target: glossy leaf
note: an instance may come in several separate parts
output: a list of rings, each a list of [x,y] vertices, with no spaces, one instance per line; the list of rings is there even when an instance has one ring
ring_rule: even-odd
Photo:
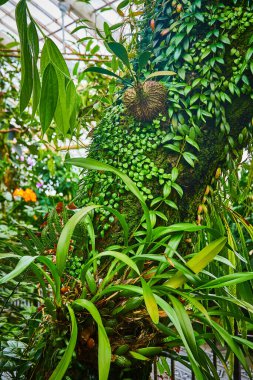
[[[21,79],[20,102],[20,112],[23,112],[27,106],[30,100],[33,87],[33,78],[31,74],[32,70],[32,57],[28,41],[27,13],[26,2],[25,0],[21,0],[17,5],[15,10],[16,20],[20,41],[21,59]]]
[[[69,342],[67,347],[62,358],[50,377],[49,380],[62,380],[71,362],[72,358],[75,348],[77,340],[78,330],[77,324],[74,312],[72,308],[68,305],[67,305],[69,313],[71,320],[71,334]]]
[[[45,70],[43,75],[41,92],[40,107],[40,119],[43,133],[45,133],[49,127],[53,119],[57,104],[58,98],[58,81],[55,69],[53,65],[49,63]]]
[[[113,72],[109,70],[105,69],[101,67],[97,67],[93,66],[91,67],[90,67],[84,70],[83,72],[89,72],[102,74],[111,76],[115,77],[120,80],[123,81],[123,79],[119,76]]]
[[[138,67],[139,71],[142,71],[146,66],[148,62],[148,61],[150,58],[151,53],[148,51],[144,51],[141,55],[140,53],[139,59],[139,63]]]
[[[65,268],[66,264],[69,247],[71,238],[75,228],[77,224],[81,221],[83,217],[89,213],[90,211],[103,206],[97,205],[93,205],[85,207],[84,208],[74,214],[68,221],[64,227],[59,239],[57,246],[56,257],[56,264],[59,275],[61,276]]]
[[[159,321],[159,312],[157,304],[155,298],[151,289],[144,279],[141,279],[142,286],[143,292],[144,301],[148,312],[154,324],[157,324]]]
[[[97,324],[98,326],[98,362],[99,380],[107,380],[109,375],[111,360],[111,348],[110,343],[108,338],[99,313],[97,309],[94,304],[90,301],[82,299],[79,299],[75,301],[74,300],[73,304],[86,309],[91,315]]]
[[[109,41],[108,46],[113,53],[120,59],[127,68],[131,70],[130,66],[129,57],[128,59],[128,54],[124,46],[121,44],[117,42],[110,42]]]
[[[0,279],[0,284],[3,284],[13,279],[26,270],[30,265],[37,257],[38,256],[23,256],[19,261],[16,267],[10,272],[4,276]]]
[[[196,274],[203,270],[214,258],[224,247],[228,238],[222,237],[218,239],[210,243],[210,244],[194,255],[194,257],[185,264]],[[186,282],[187,278],[183,274],[183,273],[179,271],[169,280],[163,285],[165,285],[173,288],[177,288],[181,286]]]

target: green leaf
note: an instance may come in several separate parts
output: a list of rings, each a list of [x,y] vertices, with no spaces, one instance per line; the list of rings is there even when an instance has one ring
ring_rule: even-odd
[[[41,86],[39,74],[36,62],[33,60],[32,70],[33,80],[33,87],[32,114],[32,118],[34,117],[38,107],[40,101],[41,91]]]
[[[172,183],[172,187],[176,190],[180,197],[184,196],[183,195],[183,190],[180,185],[179,185],[176,183]]]
[[[122,9],[128,5],[129,4],[129,0],[124,0],[118,4],[117,9],[118,14],[122,17],[125,17],[125,15],[122,10]]]
[[[158,227],[153,230],[153,234],[152,239],[155,240],[165,235],[177,232],[196,232],[206,228],[205,226],[201,226],[189,223],[177,223],[179,224],[174,224],[170,226],[166,227]]]
[[[139,275],[140,275],[139,269],[132,259],[127,256],[127,255],[120,252],[108,250],[100,253],[91,258],[83,267],[81,271],[81,281],[83,281],[87,271],[88,271],[89,268],[91,263],[95,260],[97,260],[102,257],[112,256],[113,257],[121,261],[131,268]]]
[[[188,136],[186,136],[186,142],[194,147],[199,151],[200,149],[198,144]]]
[[[33,87],[33,78],[31,74],[32,72],[32,57],[30,49],[28,42],[27,14],[26,1],[22,0],[17,4],[15,12],[16,16],[16,21],[20,40],[21,60],[21,79],[20,102],[20,112],[23,112],[27,106],[30,100]]]
[[[220,38],[221,41],[226,44],[230,44],[231,43],[229,39],[226,35],[221,35]]]
[[[93,318],[96,322],[98,326],[98,360],[99,380],[107,380],[109,375],[111,360],[111,348],[110,343],[108,338],[99,313],[97,309],[94,304],[90,301],[82,299],[78,299],[71,304],[74,306],[76,305],[86,309],[91,314]]]
[[[129,70],[131,70],[130,66],[129,57],[128,59],[128,54],[124,46],[121,44],[117,42],[110,42],[109,41],[108,46],[113,53],[118,57]]]
[[[58,100],[54,115],[54,119],[57,126],[59,130],[63,135],[65,137],[70,127],[69,121],[69,117],[67,109],[67,103],[66,82],[66,78],[64,74],[56,68],[56,71],[58,83]]]
[[[233,338],[230,333],[229,333],[222,327],[219,324],[212,320],[210,324],[214,327],[227,344],[234,353],[238,358],[240,362],[243,366],[246,371],[249,371],[247,362],[245,357],[242,351],[238,345],[234,342]]]
[[[178,210],[178,207],[175,202],[174,202],[170,200],[165,199],[167,200],[163,201],[170,207],[174,209]]]
[[[150,359],[143,355],[139,353],[133,351],[129,351],[129,354],[135,359],[143,361],[147,361],[150,360]]]
[[[145,78],[145,81],[151,78],[158,76],[169,76],[176,75],[176,73],[172,71],[159,71],[152,73]]]
[[[184,54],[183,59],[187,62],[193,65],[193,60],[191,55],[189,54]]]
[[[148,61],[150,58],[151,53],[148,51],[144,51],[144,52],[140,54],[139,59],[138,70],[141,71],[145,68],[148,62]]]
[[[175,182],[177,178],[179,173],[177,167],[173,167],[172,171],[171,172],[171,178],[172,182]]]
[[[27,269],[30,265],[37,257],[38,256],[23,256],[19,261],[16,267],[10,272],[4,276],[0,279],[0,284],[6,283],[16,277]]]
[[[66,266],[67,257],[71,238],[73,233],[76,226],[81,220],[81,219],[91,211],[102,206],[98,205],[93,205],[85,207],[74,214],[68,221],[64,227],[59,239],[57,246],[56,257],[56,265],[59,275],[61,276]]]
[[[3,5],[8,1],[10,0],[0,0],[0,6]]]
[[[50,377],[49,380],[62,380],[71,362],[73,353],[74,352],[77,340],[78,331],[76,319],[74,313],[72,309],[69,305],[67,305],[71,320],[71,334],[69,342],[67,347],[62,358],[58,364],[54,371]]]
[[[36,27],[33,21],[31,21],[28,27],[28,38],[32,53],[35,60],[37,62],[39,54],[39,40]]]
[[[111,76],[115,77],[120,80],[123,81],[124,81],[123,78],[122,78],[116,74],[109,70],[105,69],[101,67],[97,67],[94,66],[90,67],[84,70],[83,72],[90,72],[102,74]]]
[[[245,273],[241,272],[243,273],[234,273],[220,277],[211,281],[206,283],[198,288],[199,289],[218,288],[232,285],[252,280],[253,278],[253,272],[249,272]]]
[[[40,119],[43,133],[45,133],[49,127],[53,119],[57,104],[58,98],[58,81],[55,69],[53,65],[49,63],[45,70],[43,75],[42,84],[40,104]]]
[[[182,154],[184,159],[187,161],[190,166],[194,167],[194,165],[195,165],[193,160],[191,156],[190,157],[189,152],[185,152]]]
[[[55,43],[49,38],[47,38],[43,48],[42,53],[45,51],[44,54],[46,54],[48,60],[61,72],[68,78],[70,78],[70,74],[66,63],[60,51]],[[43,74],[44,69],[45,71],[46,66],[44,66],[41,61],[42,66],[41,70]]]
[[[198,358],[198,351],[194,333],[192,325],[189,317],[184,307],[180,301],[176,298],[173,296],[169,295],[169,297],[171,301],[180,324],[185,337],[193,353],[195,358]]]
[[[122,180],[129,189],[137,198],[140,202],[145,216],[147,227],[146,241],[149,242],[150,240],[152,230],[150,218],[149,211],[145,203],[144,197],[138,188],[132,180],[125,174],[120,172],[120,171],[109,165],[90,158],[75,158],[65,161],[66,164],[69,164],[87,169],[99,170],[108,171],[114,173],[122,179]]]
[[[224,247],[228,238],[222,237],[212,242],[204,248],[199,252],[194,255],[194,257],[189,260],[186,264],[193,272],[197,274],[205,268],[214,258]],[[182,272],[178,271],[172,278],[167,281],[164,285],[174,288],[177,288],[181,286],[185,283],[187,279]]]
[[[155,298],[151,289],[144,279],[141,279],[142,286],[143,292],[144,301],[148,312],[154,324],[160,323],[159,322],[159,312],[157,304]]]

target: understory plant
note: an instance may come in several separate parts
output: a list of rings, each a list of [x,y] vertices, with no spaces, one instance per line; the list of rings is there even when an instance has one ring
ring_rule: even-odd
[[[233,353],[250,376],[249,364],[251,343],[246,336],[232,336],[235,319],[237,324],[247,329],[253,328],[249,316],[253,311],[251,304],[239,298],[232,289],[253,279],[253,272],[226,272],[232,263],[227,259],[222,259],[223,254],[228,251],[235,252],[228,238],[217,229],[190,223],[179,223],[166,226],[152,226],[151,214],[138,187],[124,174],[110,166],[91,159],[73,159],[68,162],[88,169],[110,171],[119,176],[141,205],[144,217],[134,240],[129,235],[129,227],[124,216],[114,209],[94,204],[75,211],[74,215],[69,219],[61,213],[51,212],[47,225],[39,238],[31,234],[32,249],[28,254],[11,244],[9,252],[2,254],[1,258],[18,260],[16,267],[0,279],[1,284],[17,280],[26,269],[33,272],[34,280],[40,284],[40,307],[42,318],[34,333],[38,338],[44,331],[44,346],[31,369],[29,378],[39,378],[62,379],[67,372],[69,377],[77,380],[80,369],[87,376],[98,373],[99,380],[118,378],[136,378],[136,368],[149,364],[148,370],[157,356],[165,358],[169,356],[192,369],[197,379],[219,379],[217,371],[202,347],[206,344],[213,348],[228,374],[232,372],[227,361],[228,354]],[[124,236],[124,244],[106,247],[102,252],[97,249],[93,223],[95,209],[108,208],[115,215]],[[193,236],[201,232],[202,236],[199,251],[182,257],[180,248],[186,236]],[[61,337],[61,331],[67,339],[66,347],[61,338],[59,343],[62,353],[50,358],[56,348],[52,342],[56,336]],[[219,278],[207,269],[219,262]],[[175,347],[184,347],[188,356],[182,355]],[[217,343],[225,345],[224,354],[218,349]],[[129,335],[129,322],[136,336]],[[251,226],[244,226],[252,236],[253,232]],[[50,247],[57,238],[57,247]],[[80,240],[81,229],[85,237]],[[79,364],[79,369],[74,365],[76,360]],[[50,366],[44,364],[49,360]]]
[[[252,230],[247,212],[252,172],[248,170],[246,192],[233,198],[237,165],[242,162],[243,148],[251,152],[252,134],[252,27],[252,3],[242,0],[227,1],[197,0],[167,1],[145,1],[139,36],[136,62],[131,63],[123,45],[110,40],[107,45],[127,68],[136,96],[130,93],[131,103],[138,112],[131,112],[121,93],[116,102],[105,113],[95,128],[87,158],[69,159],[66,163],[84,169],[75,203],[72,207],[58,207],[50,213],[39,236],[31,234],[22,247],[10,243],[2,256],[3,260],[18,260],[16,267],[2,276],[1,283],[15,282],[26,269],[39,286],[41,322],[34,330],[30,345],[22,354],[31,365],[25,376],[38,379],[86,378],[147,380],[153,363],[157,362],[160,372],[170,370],[167,358],[175,360],[190,368],[197,379],[219,379],[217,371],[204,349],[209,347],[219,359],[231,380],[233,376],[233,362],[236,357],[251,379],[252,344],[247,337],[252,330],[252,263],[249,253]],[[33,113],[39,108],[42,132],[46,133],[54,120],[56,126],[55,133],[61,136],[73,135],[79,103],[73,79],[57,46],[46,36],[41,55],[42,90],[38,68],[38,27],[32,18],[25,0],[20,0],[16,12],[21,41],[22,72],[21,85],[21,110],[25,109],[33,94]],[[152,94],[152,86],[144,89],[143,80],[172,69],[177,74],[155,83],[158,88],[167,88],[162,93],[161,113],[142,118],[141,110],[150,94],[151,103],[156,103],[157,94]],[[139,63],[149,60],[148,72],[142,76]],[[241,216],[233,207],[233,203],[245,210]],[[32,348],[36,354],[36,361],[32,359]],[[32,82],[28,75],[33,70]],[[135,64],[137,75],[132,73]],[[92,71],[103,73],[100,68]]]

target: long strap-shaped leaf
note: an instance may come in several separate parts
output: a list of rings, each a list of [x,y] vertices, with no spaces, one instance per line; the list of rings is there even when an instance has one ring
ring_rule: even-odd
[[[92,261],[96,260],[102,257],[109,256],[111,256],[115,258],[120,261],[124,262],[125,264],[131,268],[139,275],[140,275],[139,269],[138,268],[134,261],[126,255],[120,252],[114,251],[105,251],[96,255],[86,263],[82,269],[81,274],[81,281],[83,281],[86,273],[89,268]]]
[[[87,309],[92,316],[96,322],[98,326],[98,362],[99,376],[99,380],[107,380],[109,375],[111,360],[111,348],[109,340],[102,322],[102,320],[98,311],[94,304],[90,301],[82,299],[79,299],[75,301],[74,300],[73,305],[77,305]]]
[[[197,274],[205,268],[223,248],[227,242],[227,238],[222,237],[212,242],[207,246],[199,252],[195,254],[193,258],[189,260],[186,264],[193,272]],[[173,288],[177,288],[181,286],[185,283],[187,279],[182,272],[178,271],[172,278],[166,281],[164,285]]]
[[[85,207],[72,216],[68,221],[63,229],[58,242],[56,254],[56,264],[59,275],[61,276],[66,266],[66,262],[70,243],[71,238],[73,233],[76,226],[81,220],[81,219],[91,211],[102,206],[98,205],[93,205]]]
[[[68,345],[62,358],[58,364],[54,371],[50,377],[49,380],[61,380],[64,376],[67,369],[69,367],[76,344],[78,331],[77,326],[77,324],[74,312],[72,308],[68,305],[68,308],[71,320],[71,336]]]
[[[154,298],[157,303],[166,313],[174,325],[187,351],[187,353],[197,380],[205,380],[201,372],[197,362],[195,358],[195,353],[196,355],[195,348],[197,346],[192,346],[191,341],[189,341],[185,335],[184,330],[181,325],[177,315],[174,309],[165,301],[160,297],[154,294]],[[101,296],[105,294],[110,293],[114,291],[127,291],[139,294],[140,295],[144,295],[143,289],[137,286],[129,285],[113,285],[104,290],[100,295]]]
[[[152,230],[149,210],[145,202],[143,195],[133,181],[125,174],[116,169],[110,165],[98,161],[90,158],[74,158],[65,161],[65,163],[84,168],[84,169],[99,170],[107,171],[111,172],[115,174],[122,179],[122,181],[126,184],[129,189],[137,198],[140,202],[143,210],[146,222],[147,227],[146,242],[146,247],[149,243],[151,238]]]
[[[30,265],[37,257],[38,256],[22,256],[17,265],[12,271],[8,273],[0,279],[0,284],[3,284],[13,279],[26,270]]]

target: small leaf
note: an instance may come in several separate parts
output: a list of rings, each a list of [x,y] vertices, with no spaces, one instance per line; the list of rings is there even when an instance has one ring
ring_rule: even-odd
[[[178,174],[178,169],[175,167],[173,167],[171,174],[171,178],[172,182],[175,182],[177,178],[179,173]]]
[[[123,78],[122,78],[116,74],[109,70],[99,67],[91,66],[93,67],[90,67],[84,70],[83,72],[91,72],[107,75],[115,77],[120,80],[123,81]]]
[[[177,74],[173,71],[159,71],[152,73],[145,78],[145,81],[153,77],[160,76],[170,76],[175,75]]]
[[[139,353],[133,351],[129,351],[129,354],[134,358],[138,360],[145,361],[151,360],[150,359],[143,355]]]

